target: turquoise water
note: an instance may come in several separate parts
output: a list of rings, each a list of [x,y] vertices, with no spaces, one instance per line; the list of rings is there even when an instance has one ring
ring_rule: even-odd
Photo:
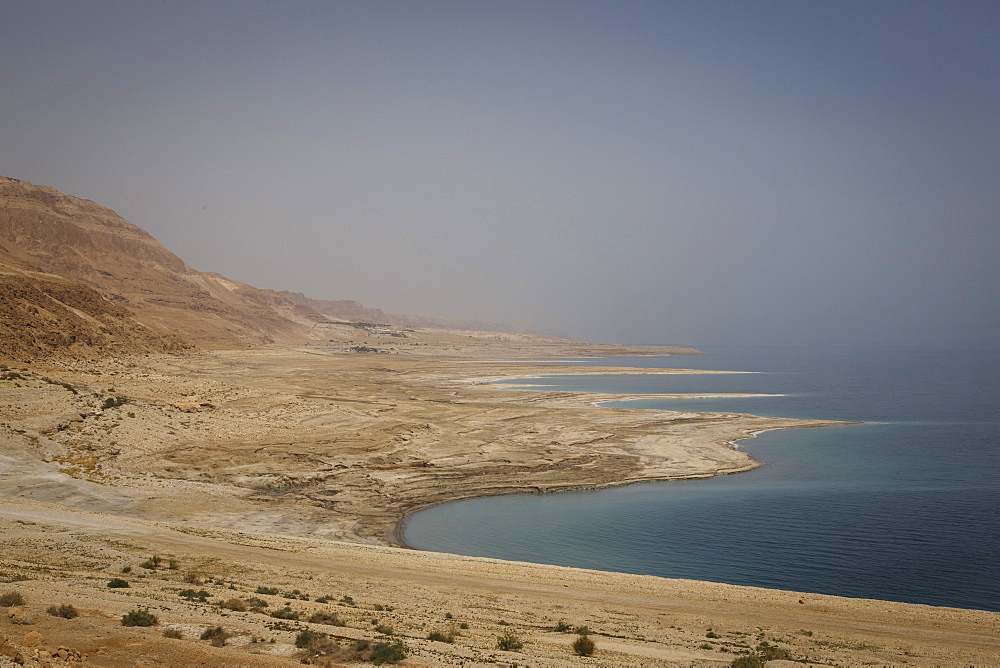
[[[867,421],[861,425],[771,432],[740,443],[764,466],[748,473],[701,480],[643,484],[601,491],[497,497],[446,504],[409,517],[403,538],[415,548],[527,561],[814,592],[1000,611],[1000,487],[995,480],[1000,469],[1000,354],[999,350],[797,349],[733,348],[707,351],[703,356],[614,358],[617,365],[762,371],[756,374],[659,376],[582,376],[530,379],[534,385],[595,392],[768,392],[784,396],[756,398],[625,402],[631,408],[745,411],[757,414]],[[611,364],[612,360],[592,360],[583,364]]]

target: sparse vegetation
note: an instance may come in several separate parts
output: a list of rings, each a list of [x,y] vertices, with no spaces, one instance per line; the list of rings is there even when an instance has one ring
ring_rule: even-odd
[[[210,594],[206,590],[202,589],[198,591],[191,589],[185,589],[178,592],[179,596],[190,601],[206,602]]]
[[[270,615],[272,618],[288,620],[299,620],[300,614],[287,606],[281,609],[273,611]]]
[[[295,646],[300,649],[308,647],[320,639],[326,637],[324,634],[308,629],[304,629],[299,632],[295,640]]]
[[[308,621],[313,623],[342,627],[347,625],[335,612],[321,611],[317,611],[309,617]]]
[[[139,565],[143,568],[150,570],[154,570],[158,568],[162,564],[162,559],[158,556],[154,555]]]
[[[47,607],[47,613],[53,616],[61,617],[67,619],[71,619],[76,618],[79,614],[75,607],[69,604],[63,604],[58,606],[54,605]]]
[[[574,629],[574,633],[579,634],[577,635],[585,636],[590,634],[590,629],[586,626],[579,626]]]
[[[231,598],[219,604],[219,607],[238,612],[245,612],[248,608],[247,602],[239,598]]]
[[[455,634],[451,632],[431,631],[428,636],[428,640],[448,643],[450,644],[455,642]]]
[[[25,601],[23,597],[19,592],[14,591],[10,591],[0,595],[0,607],[4,607],[21,606],[25,604]]]
[[[154,626],[158,624],[158,618],[146,608],[138,608],[137,608],[123,615],[121,621],[121,625],[129,627],[143,627]]]
[[[375,627],[375,631],[381,634],[386,635],[394,635],[395,631],[392,625],[384,622],[379,622]]]
[[[406,655],[406,648],[402,641],[397,640],[393,643],[376,643],[371,649],[370,661],[375,665],[390,664],[395,664],[405,659]]]
[[[175,639],[182,639],[183,635],[180,630],[171,628],[170,629],[166,629],[162,632],[163,637]]]
[[[575,654],[582,656],[592,656],[596,648],[596,643],[588,634],[578,635],[576,640],[572,644],[572,648]]]
[[[715,632],[710,628],[709,628],[705,636],[706,638],[715,639],[719,639],[721,636]]]
[[[215,627],[211,627],[205,630],[200,637],[201,640],[209,640],[212,646],[220,647],[225,646],[226,642],[231,635],[224,630],[220,625]]]
[[[119,578],[113,578],[107,582],[107,588],[129,588],[130,586],[129,582],[123,579]]]
[[[497,645],[498,649],[506,651],[520,651],[523,647],[523,641],[512,631],[508,630],[501,635],[497,637]]]
[[[570,631],[571,627],[569,623],[564,620],[559,620],[553,630],[556,632],[565,633]]]
[[[128,399],[123,396],[113,396],[105,399],[101,406],[102,410],[112,408],[119,407],[127,403]]]
[[[271,587],[261,586],[256,587],[256,594],[267,595],[277,595],[279,592],[277,588]]]

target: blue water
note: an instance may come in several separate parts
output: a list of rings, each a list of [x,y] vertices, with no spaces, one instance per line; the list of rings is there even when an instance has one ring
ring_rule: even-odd
[[[754,374],[602,376],[548,377],[527,381],[539,387],[598,392],[758,392],[782,394],[776,397],[624,402],[630,408],[738,411],[766,415],[866,421],[862,425],[770,432],[740,444],[764,465],[751,472],[703,480],[651,483],[598,491],[496,497],[445,504],[413,515],[406,521],[404,540],[418,549],[849,596],[1000,611],[1000,418],[1000,349],[967,350],[832,348],[721,348],[700,356],[614,358],[582,362],[586,364],[760,371]]]

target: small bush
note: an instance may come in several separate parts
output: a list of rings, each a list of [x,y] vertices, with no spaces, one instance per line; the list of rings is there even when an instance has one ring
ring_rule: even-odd
[[[428,640],[440,642],[450,643],[454,643],[455,639],[455,635],[452,633],[446,633],[438,631],[432,631],[428,636]]]
[[[314,613],[309,617],[308,621],[313,623],[342,627],[347,625],[335,612],[319,611]]]
[[[246,600],[247,605],[253,608],[265,608],[269,606],[268,601],[257,597],[251,597]]]
[[[569,623],[564,620],[560,620],[556,625],[553,630],[556,632],[565,633],[570,631],[571,627]]]
[[[374,630],[380,634],[389,635],[394,635],[394,627],[390,624],[380,622],[376,625]]]
[[[344,595],[340,601],[345,605],[351,606],[355,606],[356,604],[352,596]]]
[[[590,634],[590,629],[586,626],[580,626],[576,628],[575,627],[574,632],[579,635],[585,636]]]
[[[220,626],[207,628],[200,637],[201,640],[209,640],[212,646],[220,647],[225,646],[227,639],[231,636]]]
[[[129,588],[130,584],[126,580],[119,578],[112,578],[107,584],[107,588]]]
[[[4,607],[21,606],[25,604],[25,600],[19,592],[11,591],[0,595],[0,607]]]
[[[463,623],[460,623],[459,628],[465,630],[465,629],[469,629],[469,624],[465,622],[461,622]]]
[[[572,648],[575,654],[582,656],[592,656],[596,648],[596,644],[594,640],[589,637],[589,635],[580,635],[572,644]]]
[[[143,563],[139,565],[143,568],[150,570],[154,570],[158,568],[162,563],[162,559],[158,556],[155,555],[143,562]]]
[[[137,626],[142,627],[154,626],[158,624],[158,618],[146,608],[137,608],[122,616],[121,623],[124,626],[133,627]]]
[[[705,642],[700,645],[698,649],[711,650],[715,649],[713,645],[709,643]]]
[[[123,396],[107,397],[102,405],[101,409],[107,409],[121,406],[128,402],[127,398]]]
[[[719,639],[721,636],[715,632],[713,630],[709,629],[705,636],[706,638],[715,639]]]
[[[279,593],[277,588],[272,587],[258,586],[255,593],[263,595],[276,595]]]
[[[287,606],[283,608],[275,611],[270,614],[271,618],[290,620],[299,620],[300,614]]]
[[[191,589],[185,589],[178,592],[179,596],[190,601],[206,602],[210,594],[206,590],[202,589],[198,591]]]
[[[199,573],[192,571],[185,573],[183,580],[185,583],[190,584],[201,585],[203,582],[203,580]]]
[[[731,662],[731,668],[764,668],[765,662],[756,654],[751,654],[738,657]]]
[[[178,570],[180,567],[180,562],[176,559],[170,559],[168,564],[168,568],[171,570]]]
[[[132,565],[126,565],[121,569],[121,573],[123,574],[127,574],[131,573],[132,569]]]
[[[180,630],[171,628],[172,629],[166,629],[162,632],[163,637],[174,639],[182,639],[183,635]]]
[[[47,613],[53,616],[61,617],[67,619],[71,619],[76,618],[79,614],[75,607],[69,604],[63,604],[59,606],[53,605],[47,608]]]
[[[763,661],[780,660],[792,660],[791,653],[786,649],[770,644],[764,641],[757,646],[757,651]]]
[[[313,644],[320,639],[326,637],[324,634],[307,629],[305,629],[299,632],[295,640],[295,646],[298,648],[305,648]]]
[[[232,598],[220,603],[219,607],[230,610],[240,612],[244,612],[249,608],[246,602],[239,598]]]
[[[406,655],[406,649],[402,642],[398,640],[393,643],[376,643],[371,649],[370,661],[375,665],[390,664],[395,664],[405,659]]]
[[[497,645],[498,649],[506,651],[520,651],[523,647],[523,643],[518,636],[509,630],[497,637]]]

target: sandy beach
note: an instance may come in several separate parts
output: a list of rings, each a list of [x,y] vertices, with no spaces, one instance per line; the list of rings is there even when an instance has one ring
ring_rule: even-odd
[[[776,645],[792,658],[818,664],[901,663],[921,665],[1000,664],[1000,614],[853,599],[418,552],[399,548],[398,523],[410,512],[439,503],[485,495],[607,486],[740,472],[758,465],[732,442],[775,428],[834,427],[837,423],[734,414],[594,407],[622,396],[504,388],[485,381],[539,375],[539,367],[515,360],[656,351],[540,342],[529,339],[498,341],[426,330],[406,354],[350,354],[343,345],[278,346],[59,364],[9,362],[0,389],[0,533],[0,593],[18,591],[26,603],[0,615],[0,662],[50,660],[61,644],[95,665],[267,665],[348,660],[335,652],[307,657],[293,643],[304,628],[349,642],[403,640],[409,652],[407,665],[726,665],[741,654]],[[561,623],[588,627],[598,648],[593,657],[574,656],[569,646],[576,635],[553,630]],[[137,605],[148,605],[161,620],[156,628],[125,628],[118,619]],[[197,639],[206,628],[221,624],[232,636],[222,648]],[[81,615],[69,620],[46,614],[47,606],[71,602]],[[517,652],[497,649],[497,636],[509,631],[525,643]],[[323,610],[335,612],[345,627],[307,620]],[[216,604],[235,598],[267,603],[232,610]],[[287,603],[300,615],[297,621],[268,616]],[[544,374],[582,373],[579,366],[545,366]],[[186,600],[177,593],[192,588],[207,591],[206,600]],[[645,373],[613,367],[588,367],[586,373]],[[176,568],[140,566],[154,553]],[[106,587],[112,576],[128,580],[127,590]],[[433,631],[454,635],[451,643],[427,639]],[[163,637],[163,628],[176,628],[182,639]],[[29,615],[35,623],[18,625],[18,615]]]

